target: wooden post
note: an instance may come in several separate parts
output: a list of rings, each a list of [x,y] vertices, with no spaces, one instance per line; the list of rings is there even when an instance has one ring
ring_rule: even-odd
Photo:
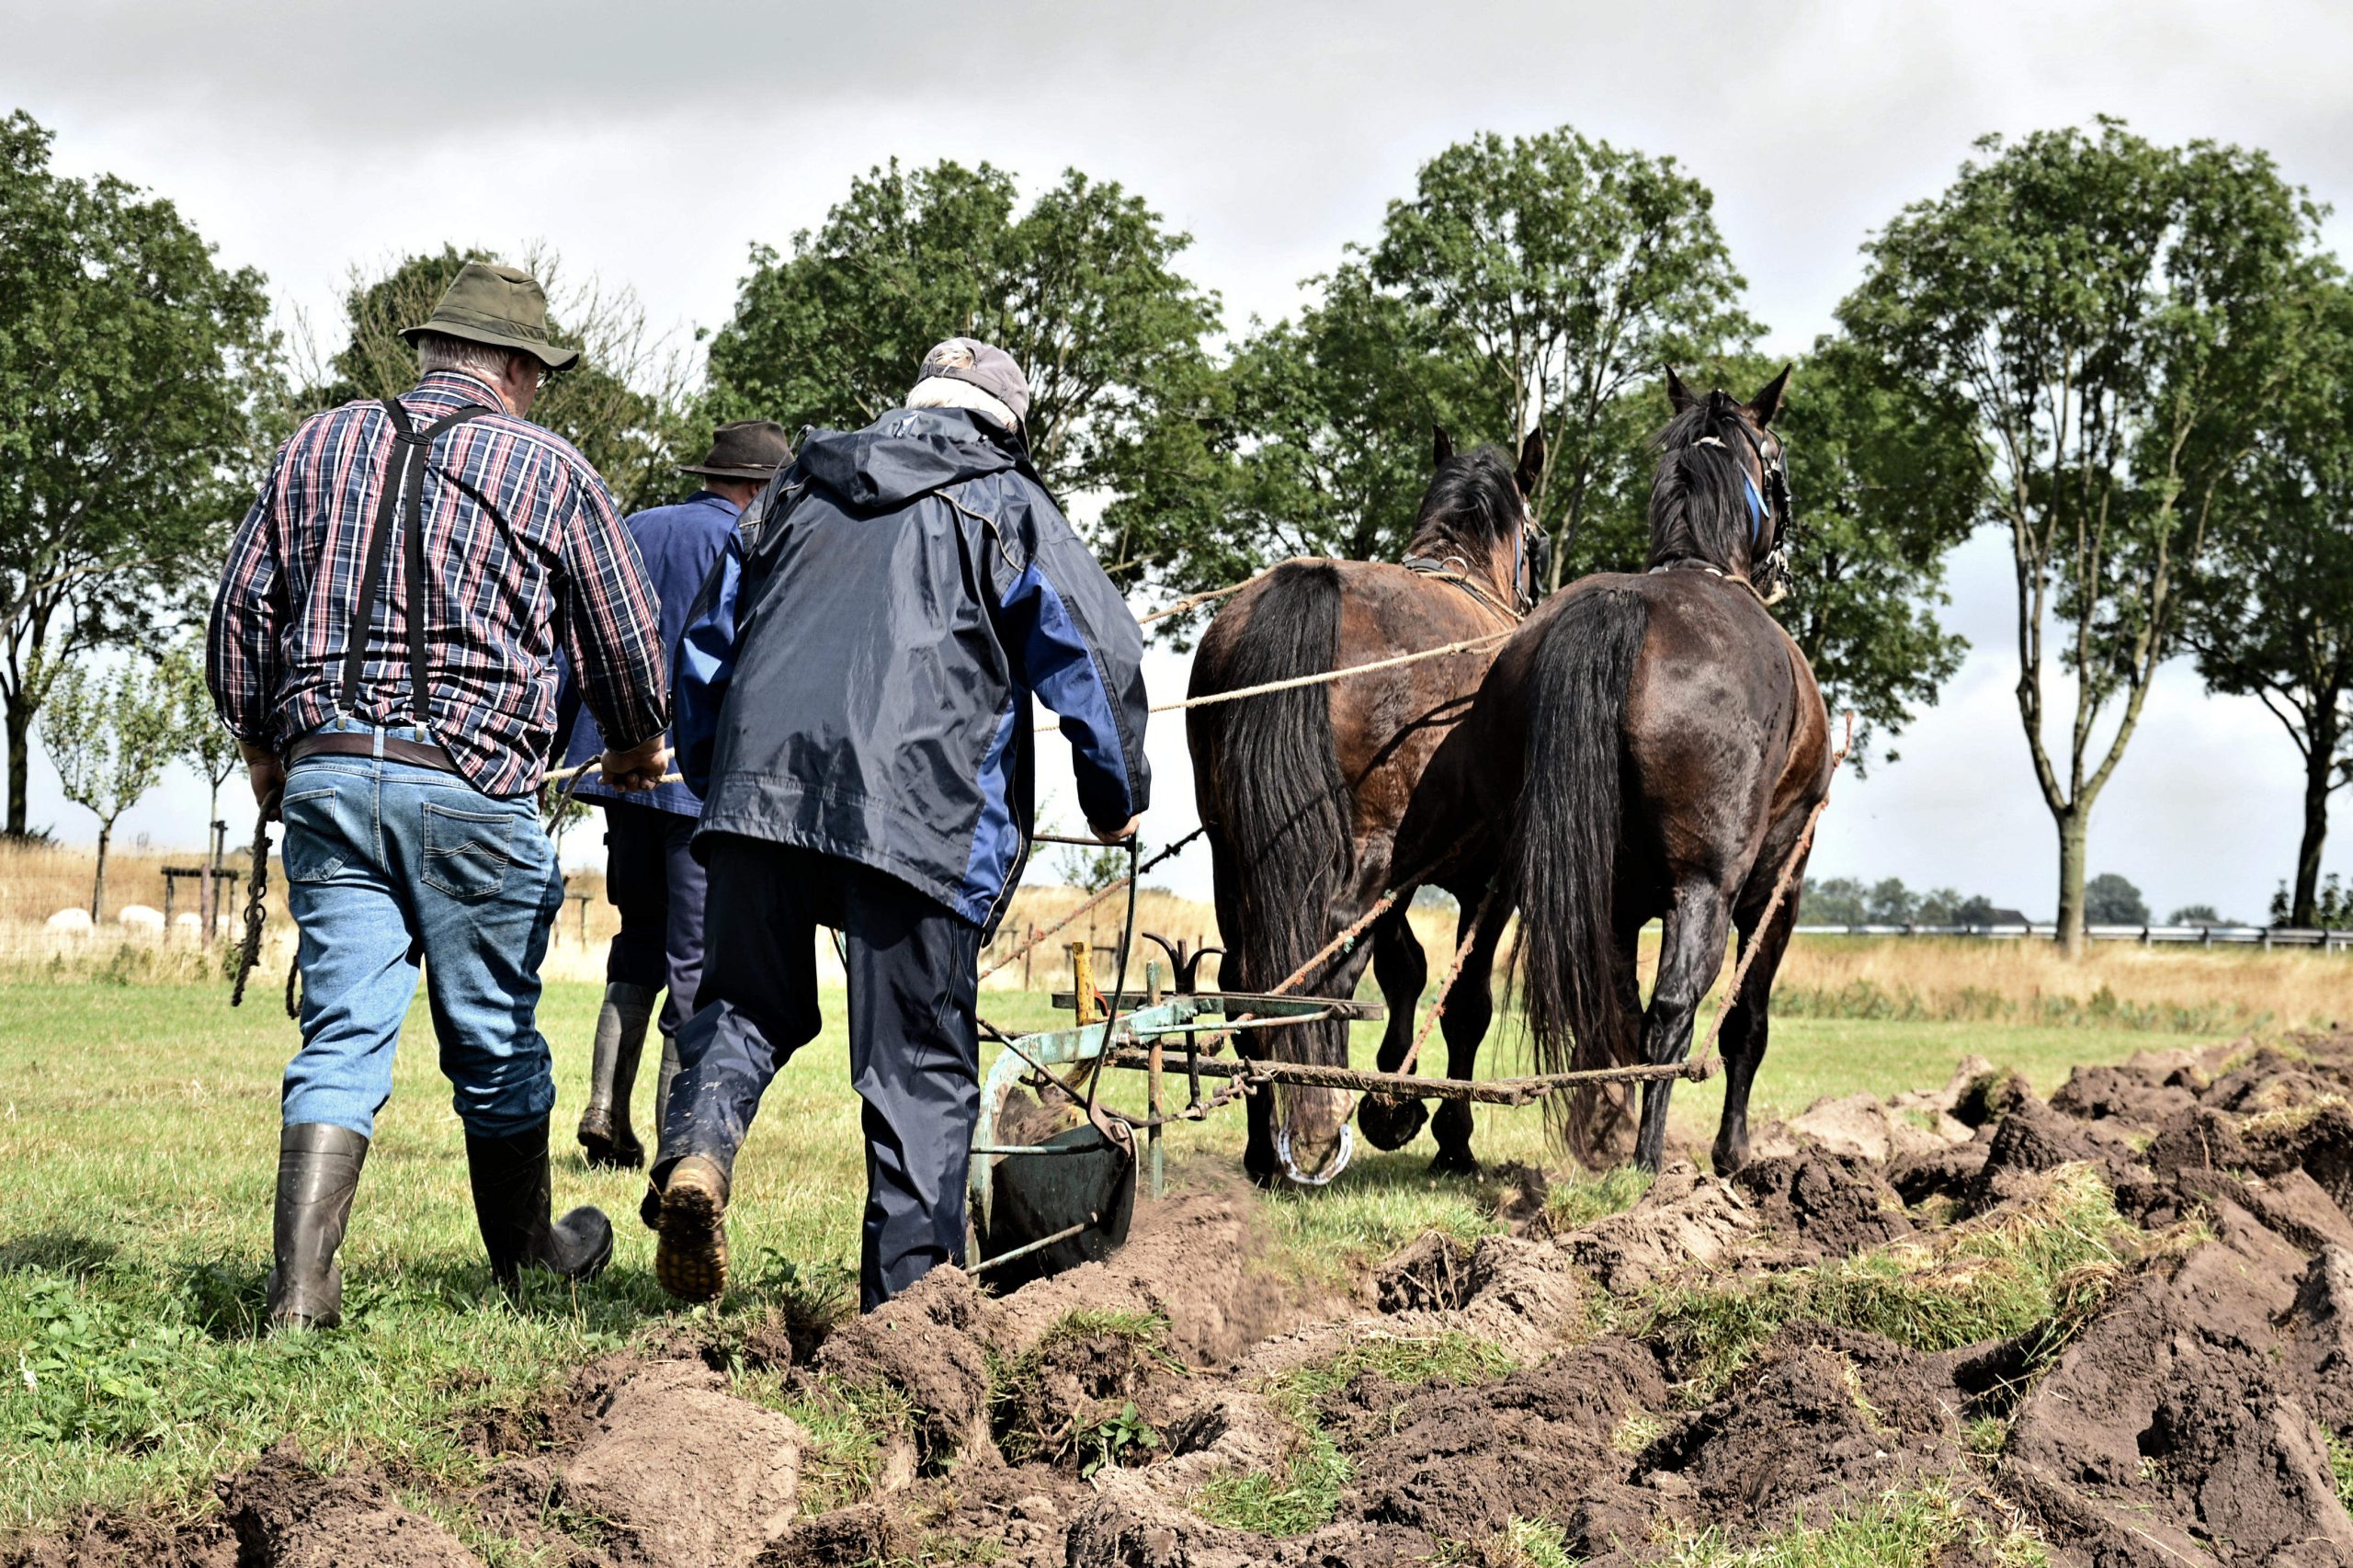
[[[1097,1000],[1092,975],[1092,942],[1073,942],[1067,945],[1072,969],[1075,1024],[1083,1026],[1097,1020]]]
[[[1022,987],[1025,993],[1033,989],[1032,977],[1032,965],[1039,938],[1037,924],[1033,921],[1028,924],[1028,938],[1022,953],[1023,971]]]

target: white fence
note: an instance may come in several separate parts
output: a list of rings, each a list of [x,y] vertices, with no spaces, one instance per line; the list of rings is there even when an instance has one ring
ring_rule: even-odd
[[[2097,925],[2086,928],[2088,938],[2102,941],[2131,941],[2142,945],[2251,946],[2265,949],[2306,948],[2326,952],[2353,951],[2353,931],[2225,926],[2129,926]],[[2055,937],[2058,928],[2052,924],[2022,924],[1938,926],[1911,924],[1869,925],[1801,925],[1795,928],[1799,935],[1868,937],[1927,937],[2003,938]]]

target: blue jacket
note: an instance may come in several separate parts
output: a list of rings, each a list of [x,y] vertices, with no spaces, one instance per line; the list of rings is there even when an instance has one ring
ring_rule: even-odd
[[[739,507],[717,494],[705,490],[679,504],[648,509],[631,516],[625,522],[659,600],[661,634],[665,655],[673,661],[698,591],[738,527]],[[666,783],[647,793],[625,796],[608,787],[592,771],[578,786],[576,793],[583,799],[620,799],[688,816],[699,815],[702,801],[686,783]],[[605,743],[592,716],[581,711],[573,725],[564,766],[591,762],[601,755]],[[578,707],[567,672],[561,710],[569,716]]]
[[[1090,823],[1114,828],[1145,809],[1149,795],[1141,633],[1122,597],[1045,492],[1022,447],[963,410],[892,412],[860,432],[810,432],[796,460],[755,504],[765,520],[754,543],[736,532],[705,585],[677,649],[674,733],[684,775],[706,801],[697,836],[733,833],[812,849],[889,873],[990,930],[1026,860],[1032,821],[1033,694],[1056,713],[1074,754],[1080,808]]]

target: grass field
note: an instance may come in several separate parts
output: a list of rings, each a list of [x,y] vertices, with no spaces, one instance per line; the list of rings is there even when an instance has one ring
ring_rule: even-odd
[[[541,1280],[516,1311],[491,1286],[466,1195],[462,1150],[420,1005],[368,1166],[346,1249],[347,1330],[273,1341],[255,1336],[268,1256],[278,1074],[295,1037],[268,989],[234,1013],[218,984],[124,983],[33,975],[0,983],[0,1528],[54,1522],[85,1505],[195,1506],[209,1479],[289,1432],[326,1460],[361,1448],[401,1474],[463,1483],[474,1464],[460,1438],[470,1413],[525,1401],[673,1307],[651,1278],[652,1238],[633,1219],[642,1177],[585,1172],[570,1149],[597,990],[586,983],[552,983],[541,1014],[559,1062],[558,1203],[596,1200],[613,1216],[621,1240],[612,1269],[578,1294]],[[835,994],[829,1030],[783,1074],[741,1163],[733,1238],[742,1282],[720,1312],[722,1329],[778,1302],[835,1299],[855,1258],[863,1168]],[[1971,1051],[2019,1069],[2047,1092],[2075,1064],[2185,1038],[2146,1028],[1900,1018],[1781,1019],[1757,1095],[1760,1117],[1796,1111],[1824,1094],[1887,1093],[1941,1081]],[[1477,1184],[1427,1176],[1427,1141],[1398,1155],[1364,1154],[1332,1189],[1264,1199],[1273,1267],[1325,1288],[1433,1225],[1470,1234],[1493,1223]],[[1482,1156],[1550,1163],[1537,1115],[1483,1109],[1478,1136]],[[1177,1161],[1222,1174],[1238,1158],[1243,1122],[1231,1113],[1173,1135]],[[1685,1085],[1676,1100],[1678,1132],[1703,1141],[1712,1131],[1716,1085]],[[1041,995],[990,994],[983,1011],[1016,1030],[1051,1021]],[[1516,1067],[1507,1049],[1491,1055],[1490,1071]]]

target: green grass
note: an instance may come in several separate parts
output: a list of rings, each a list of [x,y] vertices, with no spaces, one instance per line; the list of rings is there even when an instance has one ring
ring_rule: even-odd
[[[1816,1525],[1802,1516],[1751,1548],[1735,1549],[1718,1529],[1675,1540],[1665,1562],[1677,1568],[1933,1568],[1955,1546],[1971,1550],[1970,1561],[1994,1563],[2002,1568],[2049,1568],[2049,1554],[2040,1543],[2020,1532],[1995,1530],[1965,1512],[1946,1484],[1929,1482],[1914,1488],[1893,1490],[1852,1511],[1839,1513]]]
[[[1442,1541],[1428,1561],[1441,1568],[1577,1568],[1584,1559],[1570,1556],[1565,1546],[1565,1533],[1561,1526],[1545,1520],[1528,1520],[1514,1515],[1503,1528],[1483,1542]]]
[[[540,1018],[556,1053],[557,1201],[597,1201],[614,1218],[620,1243],[612,1268],[582,1291],[536,1280],[517,1311],[490,1281],[467,1195],[462,1146],[420,1003],[368,1164],[345,1250],[347,1329],[265,1340],[254,1333],[267,1270],[279,1077],[297,1037],[268,985],[232,1012],[222,986],[35,978],[0,983],[0,1528],[55,1524],[85,1506],[203,1506],[210,1480],[289,1433],[328,1465],[361,1450],[425,1485],[471,1483],[481,1469],[459,1437],[472,1414],[527,1404],[647,1324],[683,1316],[651,1278],[652,1238],[634,1219],[642,1176],[586,1171],[571,1147],[599,990],[585,983],[551,983]],[[730,1227],[742,1278],[710,1328],[722,1340],[771,1307],[801,1323],[840,1310],[863,1207],[862,1151],[836,992],[824,998],[829,1027],[780,1074],[740,1164]],[[2046,1091],[2077,1061],[2113,1060],[2151,1042],[2146,1034],[1958,1024],[1792,1020],[1778,1026],[1756,1098],[1758,1118],[1796,1110],[1825,1093],[1888,1092],[1945,1080],[1958,1056],[1972,1050],[2019,1069]],[[1488,1192],[1475,1182],[1429,1176],[1427,1137],[1398,1154],[1367,1153],[1330,1189],[1275,1194],[1263,1203],[1277,1265],[1329,1286],[1433,1227],[1470,1239],[1495,1229]],[[888,1412],[796,1409],[819,1433],[810,1496],[851,1498],[871,1479]],[[1482,1156],[1557,1165],[1536,1114],[1482,1108],[1477,1135]],[[1177,1176],[1194,1157],[1222,1174],[1235,1166],[1245,1129],[1238,1108],[1170,1134]],[[1009,1028],[1035,1030],[1063,1020],[1037,995],[988,993],[983,1011]],[[1680,1089],[1674,1121],[1679,1136],[1711,1136],[1720,1085]],[[1606,1179],[1556,1187],[1558,1203],[1611,1205],[1631,1198]],[[1491,1074],[1521,1071],[1508,1040],[1482,1064]],[[1369,1061],[1377,1032],[1359,1027],[1358,1058]],[[745,1392],[782,1399],[746,1373]]]
[[[2053,1348],[2088,1319],[2123,1261],[2135,1253],[2143,1234],[2117,1214],[2109,1190],[2089,1170],[2076,1165],[2056,1172],[2042,1199],[1959,1226],[1932,1243],[1902,1242],[1804,1269],[1728,1283],[1670,1288],[1654,1295],[1646,1312],[1631,1312],[1629,1324],[1669,1346],[1687,1370],[1686,1398],[1699,1403],[1714,1397],[1768,1338],[1793,1321],[1812,1320],[1870,1332],[1929,1353],[2018,1334],[2041,1324]]]

